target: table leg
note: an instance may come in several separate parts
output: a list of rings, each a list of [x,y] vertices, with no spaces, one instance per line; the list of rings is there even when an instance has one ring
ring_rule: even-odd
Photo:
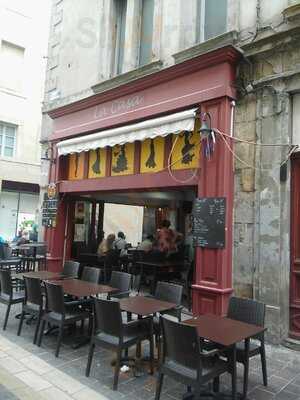
[[[232,399],[235,400],[237,399],[237,389],[236,391],[237,383],[237,368],[236,349],[236,345],[234,344],[232,348],[232,387]]]
[[[243,397],[241,398],[246,399],[247,397],[248,385],[249,367],[249,352],[250,342],[250,338],[247,338],[245,341],[245,356],[244,373],[243,392]]]

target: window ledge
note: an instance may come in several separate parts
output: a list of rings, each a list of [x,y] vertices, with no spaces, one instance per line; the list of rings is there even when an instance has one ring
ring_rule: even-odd
[[[299,2],[297,3],[292,5],[284,9],[282,13],[285,19],[289,21],[299,20],[300,18],[300,4]]]
[[[150,75],[158,71],[162,68],[163,64],[161,60],[157,60],[138,68],[133,70],[104,81],[91,87],[91,88],[95,94],[102,93],[106,91],[131,82],[145,76]]]
[[[234,30],[233,31],[227,32],[223,34],[210,39],[204,42],[197,44],[194,46],[179,52],[172,54],[176,64],[180,63],[195,57],[223,47],[229,45],[236,45],[238,38],[238,32]]]

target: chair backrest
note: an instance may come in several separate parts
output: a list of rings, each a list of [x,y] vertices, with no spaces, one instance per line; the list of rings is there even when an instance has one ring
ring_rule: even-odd
[[[227,317],[236,320],[247,323],[252,324],[259,326],[264,326],[265,314],[265,304],[251,299],[241,298],[232,296],[230,299],[228,308]]]
[[[47,282],[45,282],[46,292],[46,305],[47,311],[52,311],[62,315],[65,314],[64,295],[61,285],[53,283]]]
[[[98,268],[96,268],[85,266],[83,269],[82,275],[81,276],[81,280],[83,280],[89,282],[98,284],[100,280],[101,272],[102,271]]]
[[[158,282],[156,286],[155,294],[154,297],[159,300],[175,303],[176,305],[180,305],[182,300],[182,296],[183,288],[181,285],[174,284],[166,282]]]
[[[201,371],[201,363],[200,350],[201,352],[200,342],[196,327],[191,326],[176,322],[165,317],[161,317],[160,322],[162,327],[163,337],[163,361],[173,361],[185,367],[199,371]]]
[[[39,279],[27,277],[24,277],[25,283],[26,302],[41,306],[43,305],[43,300],[41,286],[41,282]]]
[[[125,292],[130,290],[132,278],[132,275],[127,273],[116,271],[112,271],[110,282],[109,284],[111,287],[119,289],[121,292]]]
[[[69,277],[73,277],[78,278],[79,273],[80,263],[75,261],[69,260],[67,261],[65,261],[63,268],[63,275]]]
[[[119,302],[101,299],[95,299],[95,329],[97,333],[100,332],[110,335],[118,337],[122,337],[122,317]]]
[[[12,254],[12,248],[10,246],[6,245],[4,245],[3,248],[3,257],[4,259],[8,259],[11,258]]]
[[[11,274],[10,270],[0,270],[0,293],[10,297],[12,296],[13,289],[12,286]]]
[[[45,246],[40,246],[36,248],[36,254],[42,256],[46,256],[47,250],[46,244]]]

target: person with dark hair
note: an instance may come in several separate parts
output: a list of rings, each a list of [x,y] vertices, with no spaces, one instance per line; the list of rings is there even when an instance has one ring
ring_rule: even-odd
[[[119,231],[117,235],[117,238],[114,243],[114,247],[115,249],[120,251],[120,256],[122,256],[126,255],[126,247],[127,245],[126,238],[125,234],[121,231]]]

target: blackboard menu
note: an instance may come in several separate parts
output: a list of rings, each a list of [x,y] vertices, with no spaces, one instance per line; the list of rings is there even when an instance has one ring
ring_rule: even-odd
[[[49,198],[47,192],[46,194],[45,192],[44,197],[42,212],[42,225],[46,227],[55,227],[56,225],[56,217],[58,205],[58,199],[56,198]]]
[[[220,197],[210,197],[208,198],[196,198],[193,205],[193,240],[194,246],[210,248],[225,248],[225,226],[226,204],[226,198]]]

